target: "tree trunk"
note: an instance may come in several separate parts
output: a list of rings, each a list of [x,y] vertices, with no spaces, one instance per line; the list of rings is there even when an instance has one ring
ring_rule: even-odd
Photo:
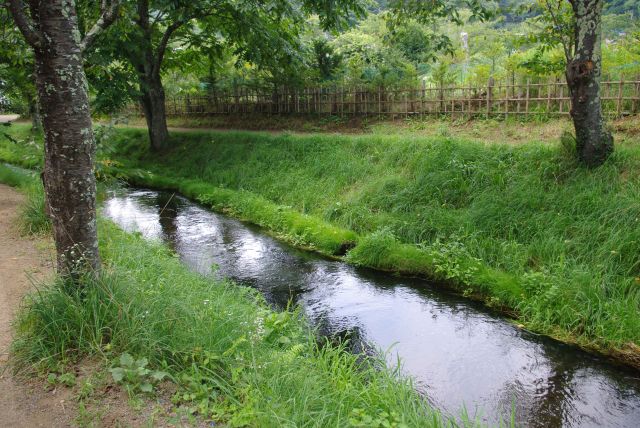
[[[140,79],[141,102],[147,124],[151,147],[155,151],[162,151],[167,147],[169,134],[167,126],[165,104],[165,95],[160,75],[154,76],[142,75]]]
[[[44,36],[40,45],[34,48],[36,64],[36,79],[45,137],[45,162],[43,175],[49,214],[52,221],[54,238],[56,247],[58,272],[65,277],[83,271],[97,272],[100,264],[97,239],[96,216],[96,185],[93,167],[95,148],[87,91],[87,85],[78,38],[79,33],[75,8],[69,6],[69,2],[64,0],[53,0],[40,3],[38,13],[39,29]]]
[[[602,112],[600,96],[601,62],[601,19],[603,4],[603,0],[571,0],[572,5],[575,16],[575,48],[574,57],[567,64],[566,76],[571,95],[572,106],[571,113],[576,133],[576,139],[577,153],[580,160],[589,167],[595,167],[603,164],[613,151],[613,137],[606,127]]]

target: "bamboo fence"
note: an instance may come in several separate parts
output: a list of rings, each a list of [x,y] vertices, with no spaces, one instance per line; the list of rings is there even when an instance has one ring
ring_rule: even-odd
[[[467,117],[523,116],[534,115],[561,116],[570,114],[571,103],[569,91],[565,82],[560,80],[533,83],[529,78],[522,83],[494,82],[491,78],[485,86],[423,86],[416,88],[376,88],[335,86],[297,89],[279,88],[267,91],[239,87],[232,91],[170,97],[166,98],[166,111],[169,116],[245,115],[253,114],[266,115],[327,115],[345,117],[362,116],[394,118],[433,115],[445,115],[454,118]],[[607,80],[601,82],[601,102],[604,113],[612,118],[638,114],[640,109],[640,76],[631,79]],[[129,114],[142,114],[140,107],[136,105],[126,109]]]

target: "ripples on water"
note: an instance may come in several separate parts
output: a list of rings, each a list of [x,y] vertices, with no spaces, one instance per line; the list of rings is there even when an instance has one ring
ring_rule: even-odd
[[[128,231],[140,231],[146,238],[164,240],[192,270],[211,275],[213,265],[218,267],[216,275],[231,278],[261,290],[269,302],[278,307],[285,307],[290,299],[302,305],[309,319],[325,334],[347,336],[365,345],[387,351],[387,360],[394,365],[400,356],[403,372],[414,377],[418,389],[426,394],[430,402],[449,414],[458,415],[463,404],[471,415],[480,414],[482,420],[495,424],[501,419],[508,421],[513,407],[518,425],[536,427],[587,427],[591,426],[640,427],[640,374],[615,367],[577,349],[521,330],[475,303],[434,289],[424,281],[396,277],[350,266],[289,247],[260,232],[257,228],[209,211],[181,197],[163,192],[124,189],[113,192],[105,201],[103,214]]]

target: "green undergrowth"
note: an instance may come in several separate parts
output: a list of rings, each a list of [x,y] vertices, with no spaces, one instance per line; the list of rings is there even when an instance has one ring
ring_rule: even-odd
[[[383,360],[360,360],[339,345],[317,344],[314,333],[297,311],[273,312],[255,290],[224,281],[216,281],[191,272],[163,246],[144,242],[141,236],[128,234],[103,221],[100,226],[100,250],[106,267],[98,280],[86,280],[80,290],[62,282],[43,287],[29,298],[18,322],[17,338],[13,350],[13,358],[23,367],[35,364],[54,367],[60,361],[73,362],[84,357],[97,354],[114,363],[114,378],[145,391],[145,383],[134,376],[124,377],[128,368],[121,357],[125,353],[145,360],[150,368],[163,372],[179,387],[172,399],[175,405],[186,406],[204,418],[229,423],[233,426],[443,426],[447,421],[426,405],[426,401],[415,392],[410,381],[385,368]],[[359,423],[366,420],[374,421],[373,425]]]
[[[114,158],[127,167],[151,172],[142,180],[146,186],[163,187],[166,180],[179,185],[177,190],[211,205],[234,210],[228,199],[259,199],[357,234],[356,245],[346,257],[351,263],[444,280],[465,294],[483,296],[489,305],[514,310],[528,327],[594,348],[606,349],[634,347],[640,343],[640,221],[640,150],[636,147],[620,147],[609,163],[596,170],[587,170],[575,162],[570,139],[555,145],[530,143],[522,146],[485,145],[448,138],[414,138],[407,136],[276,135],[242,132],[198,132],[174,134],[170,150],[160,155],[148,152],[146,134],[141,130],[120,130],[114,138],[117,151]],[[239,213],[250,220],[261,211],[249,205]],[[331,236],[315,228],[315,237]]]
[[[519,146],[481,144],[445,136],[419,138],[408,135],[303,135],[238,132],[174,132],[168,152],[151,154],[145,130],[118,129],[109,140],[113,150],[105,161],[112,173],[140,185],[177,190],[208,205],[264,226],[292,242],[338,256],[347,250],[346,261],[369,267],[438,279],[467,295],[483,298],[489,305],[513,312],[528,328],[606,352],[627,352],[622,357],[639,362],[640,318],[640,146],[622,145],[604,166],[590,171],[575,163],[571,139],[555,144],[533,142]],[[9,144],[0,142],[0,156]]]
[[[35,174],[6,165],[0,164],[0,182],[12,186],[19,188],[22,192],[26,194],[26,200],[20,209],[18,225],[21,233],[25,235],[41,235],[51,232],[51,224],[45,212],[45,198],[41,183]]]
[[[273,232],[283,239],[295,245],[315,250],[326,255],[340,255],[356,243],[357,235],[353,232],[336,226],[315,217],[301,213],[288,206],[273,203],[254,193],[229,189],[212,185],[202,181],[182,179],[175,179],[137,170],[130,170],[122,169],[115,167],[111,171],[131,184],[169,190],[174,190],[211,208],[257,224]]]
[[[153,397],[162,382],[176,384],[170,401],[185,414],[234,426],[278,427],[283,426],[407,427],[480,426],[480,422],[463,415],[457,423],[432,409],[414,389],[411,380],[388,368],[383,357],[363,357],[350,354],[343,345],[320,341],[298,310],[272,311],[257,291],[228,281],[211,279],[192,272],[165,246],[145,241],[140,234],[127,234],[106,220],[99,223],[100,249],[104,265],[101,274],[80,279],[72,284],[59,279],[50,284],[39,285],[36,292],[28,296],[18,316],[11,360],[15,369],[24,372],[49,372],[47,379],[51,384],[75,385],[73,371],[64,369],[88,358],[105,362],[94,369],[109,371],[113,380],[131,394]]]

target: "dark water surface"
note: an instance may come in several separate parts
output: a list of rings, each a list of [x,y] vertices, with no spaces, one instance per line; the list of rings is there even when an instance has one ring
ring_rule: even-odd
[[[272,304],[283,308],[290,298],[302,305],[310,320],[326,334],[350,335],[375,348],[387,350],[390,363],[395,364],[398,355],[401,359],[403,371],[415,378],[418,387],[435,406],[452,415],[458,415],[463,404],[471,415],[480,414],[486,422],[497,423],[499,416],[508,420],[513,405],[518,425],[535,427],[640,427],[640,373],[622,369],[572,347],[521,330],[502,318],[467,300],[434,289],[425,281],[402,278],[355,267],[292,248],[271,238],[257,228],[212,212],[179,196],[157,191],[125,189],[111,192],[105,203],[103,214],[128,231],[139,231],[147,238],[163,240],[179,254],[184,263],[200,273],[211,274],[213,265],[219,266],[216,275],[232,278],[261,290]]]

